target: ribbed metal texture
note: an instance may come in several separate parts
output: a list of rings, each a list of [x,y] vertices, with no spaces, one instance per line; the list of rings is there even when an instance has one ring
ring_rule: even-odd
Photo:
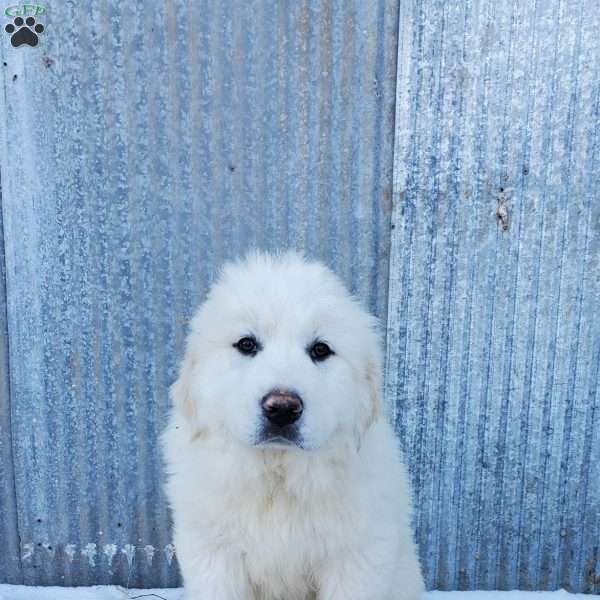
[[[600,304],[600,8],[595,0],[474,1],[450,2],[415,0],[401,3],[395,149],[395,179],[387,373],[387,391],[408,456],[416,492],[417,534],[429,588],[559,588],[600,593],[600,424],[599,420]]]
[[[6,277],[3,232],[3,224],[2,213],[0,209],[0,580],[9,583],[20,583],[20,556],[17,529],[17,517],[13,467],[10,408],[9,359],[8,332],[6,294]]]
[[[394,1],[338,2],[152,2],[134,6],[123,2],[53,3],[40,21],[46,26],[39,46],[13,48],[2,30],[3,88],[0,100],[4,227],[6,251],[15,485],[12,489],[9,447],[2,440],[2,489],[0,580],[40,584],[127,583],[138,586],[164,586],[179,583],[172,551],[157,443],[167,408],[167,386],[173,381],[188,319],[222,262],[256,246],[270,250],[293,246],[328,262],[382,319],[386,313],[398,11]],[[6,393],[2,392],[0,427],[9,428]],[[16,491],[18,513],[5,505]],[[17,555],[14,542],[17,524],[21,544]]]

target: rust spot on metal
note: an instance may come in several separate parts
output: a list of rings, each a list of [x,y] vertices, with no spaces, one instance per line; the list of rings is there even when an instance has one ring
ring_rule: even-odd
[[[497,197],[497,201],[496,216],[497,220],[503,231],[507,231],[509,227],[508,196],[504,188],[500,188],[500,191]]]

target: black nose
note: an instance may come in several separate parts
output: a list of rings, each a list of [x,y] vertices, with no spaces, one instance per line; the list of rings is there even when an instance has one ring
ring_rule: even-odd
[[[267,419],[272,423],[280,427],[293,424],[299,419],[303,411],[303,403],[299,395],[293,391],[281,390],[273,390],[263,397],[261,404],[263,412]]]

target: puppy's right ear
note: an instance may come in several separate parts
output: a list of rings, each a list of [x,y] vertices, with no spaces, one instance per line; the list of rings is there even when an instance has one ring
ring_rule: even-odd
[[[175,409],[183,416],[190,421],[195,419],[195,404],[192,397],[192,386],[193,372],[197,361],[194,352],[190,349],[188,344],[183,361],[180,367],[178,379],[172,385],[170,389],[170,393]]]

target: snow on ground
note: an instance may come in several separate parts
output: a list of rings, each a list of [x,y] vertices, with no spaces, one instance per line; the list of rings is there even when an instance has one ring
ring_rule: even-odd
[[[16,586],[0,584],[0,600],[139,600],[183,600],[183,593],[181,589],[145,590],[127,590],[123,588],[112,586],[98,586],[73,588]],[[426,593],[423,600],[572,600],[585,598],[589,600],[590,596],[579,594],[570,594],[564,591],[548,592],[523,592],[519,591],[501,592],[442,592],[437,591]]]

